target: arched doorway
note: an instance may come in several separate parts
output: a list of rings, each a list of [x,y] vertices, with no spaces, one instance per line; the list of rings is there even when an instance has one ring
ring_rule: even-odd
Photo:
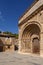
[[[4,45],[1,39],[0,40],[0,52],[3,52],[4,50]]]
[[[23,30],[23,34],[22,34],[22,42],[21,42],[21,48],[22,50],[21,51],[23,51],[23,52],[34,52],[34,53],[40,53],[40,27],[37,24],[33,24],[33,23],[28,25],[27,27]],[[32,35],[37,35],[38,36],[38,38],[35,37],[33,40],[33,42],[31,38],[32,37]],[[35,47],[35,44],[36,44],[36,47]],[[38,49],[37,52],[36,49]],[[32,41],[32,44],[31,41]],[[34,48],[35,48],[35,51]],[[37,42],[37,44],[36,43]],[[37,48],[36,47],[37,47]]]
[[[40,52],[40,45],[38,37],[33,38],[33,42],[32,40],[33,45],[32,43],[33,48],[31,49],[33,49],[33,53],[39,54]]]

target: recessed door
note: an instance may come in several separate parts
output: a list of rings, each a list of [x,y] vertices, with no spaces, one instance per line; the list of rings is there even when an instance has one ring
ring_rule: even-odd
[[[33,48],[33,53],[40,53],[40,46],[39,39],[38,38],[34,38],[33,41],[33,46],[32,44]]]

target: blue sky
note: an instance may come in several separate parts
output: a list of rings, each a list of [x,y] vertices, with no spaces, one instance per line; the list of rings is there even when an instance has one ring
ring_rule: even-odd
[[[33,2],[35,0],[0,0],[0,29],[3,33],[3,31],[8,31],[14,33],[18,33],[18,20],[19,18],[26,10]]]

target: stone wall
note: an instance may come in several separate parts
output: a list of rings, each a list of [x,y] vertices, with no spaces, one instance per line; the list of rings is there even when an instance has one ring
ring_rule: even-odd
[[[15,51],[15,47],[16,41],[18,42],[16,38],[14,37],[10,37],[0,36],[0,41],[1,39],[0,45],[1,47],[1,42],[3,44],[2,47],[3,47],[3,51],[9,51],[12,52],[10,51]]]
[[[22,48],[24,46],[22,45],[24,43],[22,42],[23,36],[24,36],[24,39],[25,39],[25,36],[24,35],[27,35],[26,37],[27,38],[27,36],[29,36],[29,35],[27,35],[27,30],[29,34],[32,33],[32,31],[37,31],[37,29],[35,28],[35,30],[33,30],[34,28],[32,29],[31,26],[29,27],[29,25],[32,25],[33,26],[33,24],[36,25],[36,27],[38,26],[40,30],[40,32],[39,32],[39,42],[40,42],[40,55],[43,55],[43,0],[39,0],[32,8],[25,13],[24,15],[20,18],[20,20],[19,20],[19,51],[22,52],[22,49],[25,50]],[[34,51],[32,50],[32,41],[31,41],[31,54]],[[31,31],[28,31],[29,29],[31,29]],[[35,33],[36,36],[38,35]],[[29,28],[27,29],[27,27]],[[25,42],[24,45],[25,45]],[[30,36],[30,37],[32,37]],[[35,27],[35,26],[34,26]],[[33,34],[34,35],[34,34]],[[37,37],[38,38],[38,37]]]

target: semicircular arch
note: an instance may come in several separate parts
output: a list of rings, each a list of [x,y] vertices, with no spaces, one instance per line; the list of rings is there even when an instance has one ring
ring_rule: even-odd
[[[31,22],[27,22],[22,29],[21,39],[23,34],[23,33],[26,28],[27,27],[32,24],[37,25],[39,28],[41,33],[41,26],[39,22],[35,21],[29,21]]]

